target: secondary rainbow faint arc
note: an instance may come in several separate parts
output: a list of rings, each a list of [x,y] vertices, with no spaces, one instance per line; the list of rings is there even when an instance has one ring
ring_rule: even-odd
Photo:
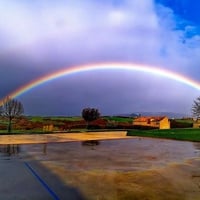
[[[11,98],[15,98],[36,87],[42,84],[64,76],[80,73],[91,71],[104,70],[121,70],[136,71],[154,74],[155,75],[165,77],[190,86],[198,90],[200,90],[200,83],[197,82],[189,78],[177,73],[161,68],[145,65],[126,63],[106,63],[101,64],[98,64],[82,65],[63,69],[46,75],[37,79],[36,79],[17,89],[8,95]]]

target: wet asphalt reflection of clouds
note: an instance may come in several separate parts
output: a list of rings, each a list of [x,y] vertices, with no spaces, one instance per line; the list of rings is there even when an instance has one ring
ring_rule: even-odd
[[[83,198],[77,189],[67,185],[67,176],[62,176],[64,175],[58,171],[62,168],[69,172],[69,171],[74,172],[100,170],[107,174],[111,171],[119,172],[140,171],[159,168],[171,164],[169,163],[176,164],[195,162],[195,159],[200,159],[199,148],[199,143],[185,142],[161,139],[139,138],[126,138],[128,139],[106,140],[101,140],[97,145],[95,141],[78,142],[74,141],[58,143],[24,144],[17,147],[17,145],[10,145],[8,149],[13,153],[7,157],[7,145],[0,146],[0,154],[3,159],[4,157],[4,162],[12,162],[12,165],[0,165],[0,166],[5,172],[5,167],[16,172],[17,169],[17,174],[12,174],[17,184],[17,176],[24,174],[28,174],[23,172],[24,168],[24,162],[27,162],[60,197],[61,195],[63,200],[66,194],[76,199],[80,199]],[[198,185],[199,178],[199,170],[196,169],[197,172],[192,177]],[[31,183],[37,184],[32,180],[30,184],[25,188],[31,193]],[[21,181],[29,181],[30,178],[34,180],[34,177],[27,176]],[[41,192],[41,194],[48,195],[45,191]],[[10,166],[18,166],[14,170]],[[42,196],[36,199],[44,199],[44,196]],[[11,181],[12,177],[9,177],[10,183],[14,183]],[[2,175],[4,181],[7,179]],[[19,187],[15,191],[21,190]],[[40,188],[37,191],[44,190]],[[16,150],[20,148],[20,152]],[[10,186],[8,182],[6,186]],[[33,195],[37,195],[37,193],[33,193]],[[3,189],[7,190],[4,186]],[[0,195],[2,195],[0,190]],[[3,197],[8,198],[4,196],[0,196]]]
[[[77,142],[57,143],[41,144],[21,145],[22,150],[21,155],[27,158],[36,160],[41,161],[58,162],[58,160],[60,164],[66,165],[66,168],[73,169],[73,167],[77,169],[78,163],[82,163],[86,169],[105,169],[128,170],[141,170],[165,166],[171,163],[179,163],[185,160],[197,157],[198,158],[200,157],[199,144],[197,143],[176,141],[172,140],[155,139],[141,138],[134,138],[132,139],[110,140],[102,140],[96,144],[95,142],[96,140],[91,141]]]
[[[144,138],[130,138],[132,139],[108,140],[101,140],[99,145],[94,145],[93,141],[91,145],[87,140],[86,145],[82,142],[50,143],[46,145],[46,155],[43,151],[43,144],[22,145],[20,154],[29,155],[27,159],[35,168],[34,163],[41,163],[44,168],[49,169],[52,173],[57,175],[64,183],[78,187],[83,194],[87,197],[91,195],[91,190],[95,190],[94,194],[99,194],[90,199],[97,199],[97,196],[103,193],[106,200],[106,193],[109,188],[114,195],[118,190],[118,186],[112,188],[113,185],[116,179],[123,180],[123,184],[128,184],[130,187],[128,190],[135,190],[135,188],[131,189],[131,183],[132,184],[145,189],[147,190],[141,189],[141,194],[147,192],[146,200],[148,197],[148,191],[152,189],[166,196],[166,199],[170,199],[170,195],[176,195],[176,190],[180,198],[173,198],[176,199],[182,199],[186,195],[198,196],[200,191],[199,184],[200,154],[196,152],[199,151],[199,143],[177,141],[173,140]],[[127,186],[126,189],[120,190],[122,193],[127,192]],[[151,185],[156,183],[160,183],[153,186]],[[150,185],[146,185],[149,181]],[[197,198],[189,198],[192,199],[199,199]],[[108,186],[103,187],[104,184]],[[116,183],[120,185],[122,183]],[[101,189],[99,190],[99,184]],[[99,179],[101,183],[98,182]]]

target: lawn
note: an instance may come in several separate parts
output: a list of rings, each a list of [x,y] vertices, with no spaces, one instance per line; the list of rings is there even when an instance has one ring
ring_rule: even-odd
[[[164,138],[170,139],[183,140],[189,141],[200,142],[200,129],[195,129],[191,128],[193,129],[175,129],[157,130],[129,130],[127,133],[128,136],[136,136],[147,137]]]
[[[191,119],[175,119],[176,122],[182,123],[186,123],[193,124],[194,121]]]

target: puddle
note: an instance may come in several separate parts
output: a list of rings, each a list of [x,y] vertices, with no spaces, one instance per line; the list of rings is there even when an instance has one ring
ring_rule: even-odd
[[[40,161],[56,161],[69,160],[70,164],[66,164],[66,168],[69,165],[70,170],[92,169],[117,170],[129,171],[130,170],[139,170],[150,169],[156,167],[161,167],[166,165],[170,163],[178,163],[188,159],[196,157],[200,157],[200,143],[185,142],[172,140],[155,139],[141,138],[134,138],[132,139],[108,140],[104,140],[96,142],[95,140],[82,142],[53,143],[46,144],[42,144],[20,145],[21,156],[25,156],[29,155],[32,159]],[[77,163],[83,163],[80,165]]]
[[[73,170],[77,169],[76,163],[80,163],[81,161],[84,171],[87,167],[87,169],[105,169],[127,170],[131,170],[148,169],[161,166],[164,166],[170,163],[177,162],[175,163],[181,162],[188,159],[196,157],[200,157],[200,143],[186,142],[171,140],[160,139],[139,138],[135,138],[131,139],[105,140],[99,141],[95,140],[79,142],[55,143],[34,144],[24,145],[0,145],[0,154],[5,155],[11,156],[18,155],[25,158],[29,155],[29,158],[40,161],[45,160],[53,161],[60,160],[70,160],[70,169]],[[77,168],[81,169],[82,167],[80,166]]]

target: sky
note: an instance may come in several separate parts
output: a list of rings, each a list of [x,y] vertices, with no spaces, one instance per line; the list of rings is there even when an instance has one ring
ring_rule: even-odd
[[[90,64],[95,66],[96,63],[129,63],[169,70],[200,83],[200,16],[199,12],[200,6],[199,0],[92,0],[33,0],[0,0],[0,88],[0,97],[3,98],[29,82],[59,70]],[[16,97],[23,104],[26,115],[65,115],[69,116],[80,115],[83,108],[88,107],[97,107],[102,115],[107,115],[144,112],[174,112],[190,115],[193,101],[200,95],[200,91],[185,84],[163,77],[149,73],[116,69],[101,71],[95,70],[62,77],[42,84]]]

